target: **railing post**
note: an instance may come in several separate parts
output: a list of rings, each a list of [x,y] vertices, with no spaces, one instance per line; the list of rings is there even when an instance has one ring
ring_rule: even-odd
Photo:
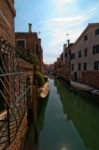
[[[11,142],[10,135],[10,119],[9,108],[7,104],[7,122],[8,134],[8,142],[9,146]]]

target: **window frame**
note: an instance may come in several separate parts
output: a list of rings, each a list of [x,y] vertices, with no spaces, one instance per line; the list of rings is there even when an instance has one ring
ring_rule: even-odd
[[[85,61],[83,64],[83,70],[87,70],[87,63]]]
[[[86,47],[84,50],[84,56],[88,56],[88,49]]]
[[[88,35],[85,35],[84,37],[84,41],[88,40]]]
[[[78,63],[78,71],[81,71],[81,63]]]
[[[94,64],[94,70],[97,70],[95,71],[99,70],[99,61],[95,61]]]
[[[99,35],[99,28],[98,28],[96,29],[95,30],[95,35]]]
[[[81,58],[82,56],[82,51],[80,51],[82,50],[78,51],[78,58]]]

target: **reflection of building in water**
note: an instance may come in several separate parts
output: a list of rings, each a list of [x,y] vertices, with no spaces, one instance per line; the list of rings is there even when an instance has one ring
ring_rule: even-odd
[[[99,135],[99,108],[96,106],[88,102],[88,100],[93,99],[91,98],[96,99],[93,97],[81,94],[75,93],[77,92],[70,91],[70,89],[63,86],[62,82],[58,81],[60,80],[55,80],[55,85],[60,96],[61,101],[63,104],[64,113],[68,116],[70,120],[72,120],[76,128],[78,129],[79,133],[83,139],[87,147],[92,149],[97,150],[99,149],[99,141],[98,143]]]
[[[38,118],[38,124],[39,130],[40,132],[43,128],[44,121],[45,115],[45,111],[47,106],[48,98],[48,96],[46,99],[42,101],[42,100],[39,101],[39,105]]]
[[[47,97],[46,99],[42,101],[42,100],[39,101],[38,116],[38,121],[37,128],[35,129],[33,124],[30,125],[30,127],[28,135],[25,142],[24,149],[25,150],[39,150],[39,139],[40,133],[43,128],[44,120],[45,116],[45,112],[48,100],[47,101]]]

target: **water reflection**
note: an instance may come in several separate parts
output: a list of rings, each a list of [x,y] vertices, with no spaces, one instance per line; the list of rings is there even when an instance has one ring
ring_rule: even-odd
[[[79,133],[83,139],[84,142],[86,146],[87,147],[93,150],[99,150],[99,106],[93,103],[90,103],[90,101],[99,101],[99,98],[93,96],[87,95],[89,94],[79,93],[74,91],[67,85],[66,87],[63,82],[64,81],[59,80],[55,80],[55,82],[54,83],[57,88],[57,91],[60,96],[60,99],[63,105],[64,114],[68,114],[67,115],[68,120],[71,120],[75,125],[75,126],[79,132]]]
[[[39,103],[38,114],[38,120],[36,124],[36,125],[35,127],[33,123],[30,124],[28,133],[26,137],[25,144],[23,150],[40,150],[39,144],[40,132],[41,132],[43,128],[44,118],[46,108],[48,100],[48,97],[44,100],[39,99]]]
[[[38,112],[38,119],[37,128],[36,130],[34,129],[33,124],[31,124],[29,133],[26,140],[25,150],[99,150],[99,141],[98,143],[99,137],[99,105],[89,102],[92,101],[98,101],[98,98],[83,93],[79,93],[71,89],[69,85],[65,84],[60,80],[54,80],[52,79],[49,81],[50,85],[50,91],[49,95],[48,100],[40,101],[40,105]]]

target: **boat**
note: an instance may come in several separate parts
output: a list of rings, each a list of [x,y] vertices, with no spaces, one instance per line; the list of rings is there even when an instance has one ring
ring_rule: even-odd
[[[44,77],[45,82],[49,81],[48,80],[48,76],[46,74]]]
[[[5,119],[7,115],[7,111],[2,111],[4,112],[0,112],[0,120],[4,120]]]
[[[90,92],[93,94],[99,96],[99,89],[94,89]]]
[[[38,92],[39,97],[43,99],[47,97],[49,93],[49,84],[50,83],[46,82],[43,87],[40,88]]]
[[[72,87],[82,91],[91,92],[93,89],[93,87],[86,85],[85,84],[74,81],[70,81],[70,83]]]
[[[56,78],[60,78],[60,76],[56,76]]]

